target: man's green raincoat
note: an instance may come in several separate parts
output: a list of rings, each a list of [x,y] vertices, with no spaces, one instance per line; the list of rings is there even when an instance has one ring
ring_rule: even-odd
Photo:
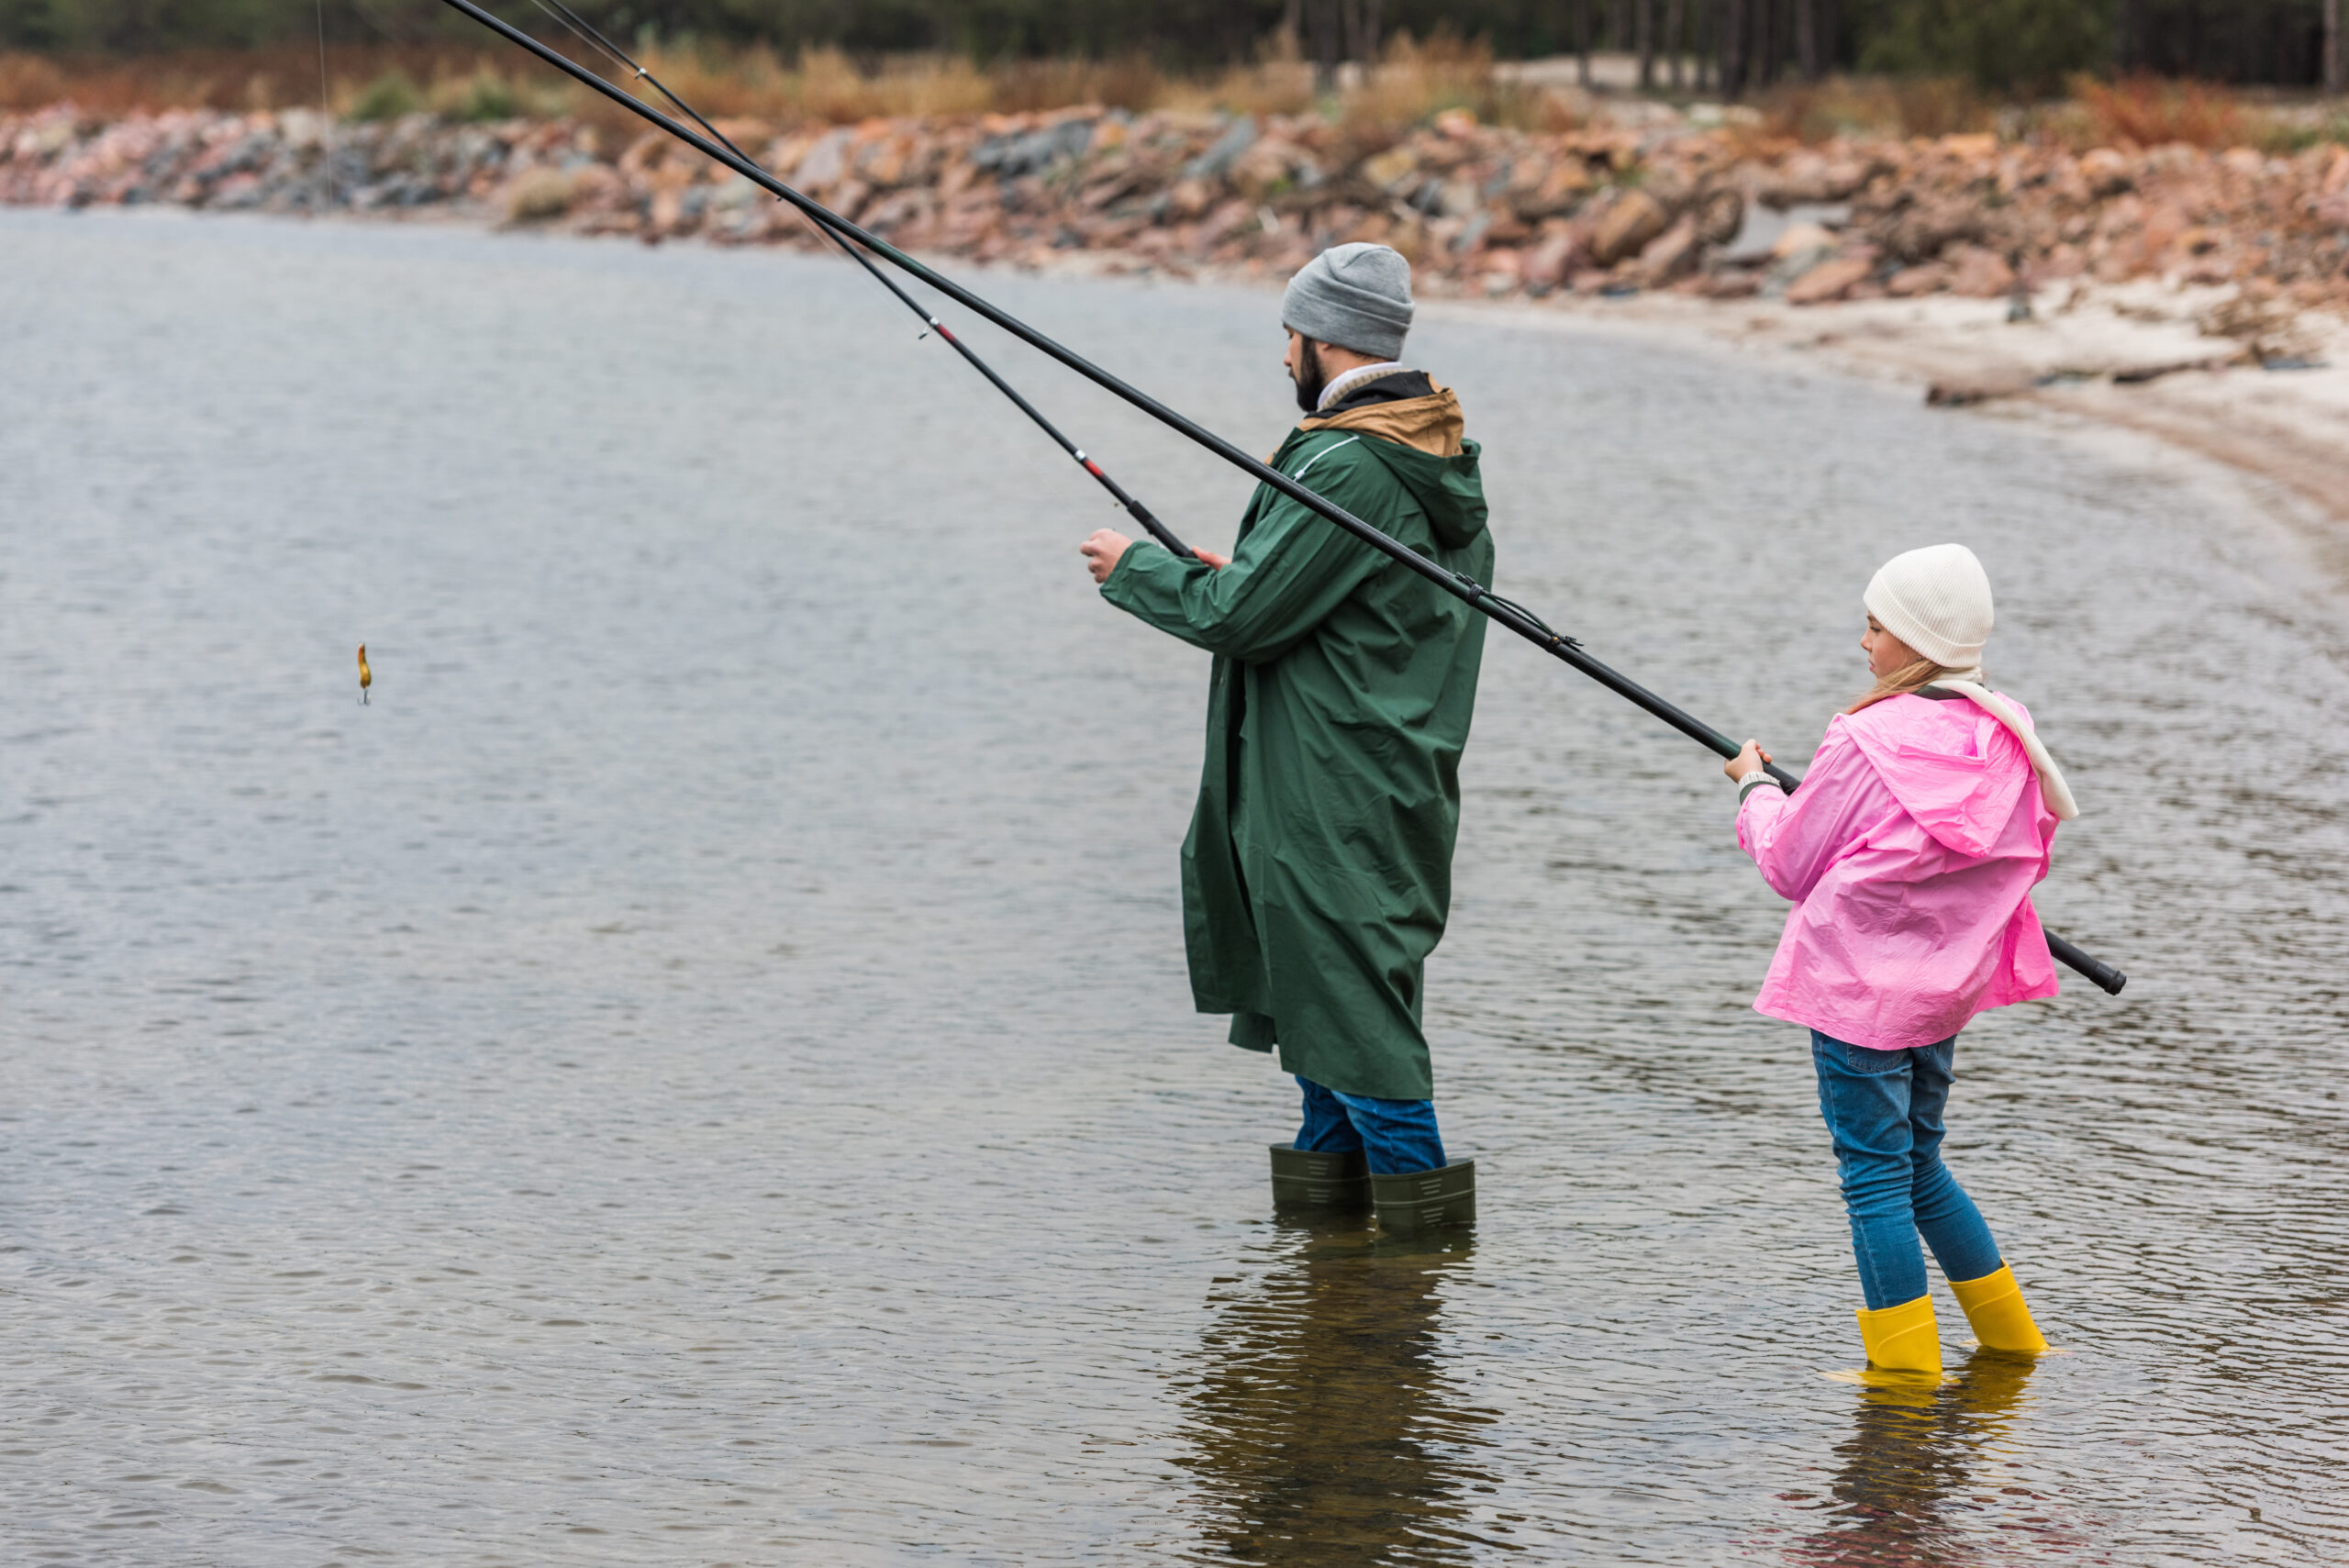
[[[1110,603],[1214,654],[1202,788],[1181,858],[1189,969],[1198,1011],[1234,1015],[1231,1041],[1257,1051],[1278,1047],[1282,1068],[1332,1090],[1386,1098],[1431,1099],[1432,1072],[1421,1022],[1423,964],[1445,929],[1459,806],[1457,767],[1470,728],[1486,623],[1470,607],[1292,500],[1260,485],[1244,516],[1230,564],[1218,571],[1146,543],[1129,549],[1100,590]],[[1464,440],[1458,400],[1417,372],[1375,380],[1300,425],[1270,461],[1280,471],[1443,565],[1489,584],[1494,561],[1475,443]]]

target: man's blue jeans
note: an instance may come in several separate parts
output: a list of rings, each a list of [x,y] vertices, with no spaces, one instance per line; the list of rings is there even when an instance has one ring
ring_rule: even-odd
[[[1376,1098],[1340,1093],[1297,1077],[1303,1095],[1303,1123],[1293,1143],[1297,1151],[1339,1152],[1364,1150],[1372,1173],[1392,1174],[1443,1168],[1447,1164],[1431,1102]]]
[[[1999,1251],[1976,1206],[1942,1162],[1943,1117],[1953,1080],[1954,1037],[1928,1047],[1883,1051],[1847,1044],[1811,1031],[1822,1114],[1831,1133],[1865,1302],[1871,1310],[1899,1305],[1927,1294],[1926,1279],[1919,1240],[1920,1233],[1948,1280],[1965,1281],[1985,1277],[2000,1268]]]

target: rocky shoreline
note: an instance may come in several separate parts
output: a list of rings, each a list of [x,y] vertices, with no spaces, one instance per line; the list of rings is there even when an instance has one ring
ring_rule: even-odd
[[[1456,110],[1400,134],[1298,117],[1080,110],[785,128],[720,120],[720,129],[799,188],[907,249],[989,264],[1275,282],[1330,242],[1375,238],[1412,256],[1422,295],[1793,350],[1921,384],[1933,402],[2029,401],[2057,406],[2264,473],[2334,517],[2349,521],[2349,147],[2322,141],[2288,156],[2182,146],[2075,150],[1976,135],[1800,144],[1634,101],[1572,129],[1535,132],[1488,127]],[[790,209],[665,137],[563,120],[450,124],[422,115],[373,123],[330,122],[317,112],[170,111],[103,122],[60,105],[0,118],[0,203],[69,208],[159,204],[217,211],[444,218],[668,241],[811,247],[825,243]]]
[[[1095,253],[1124,269],[1285,272],[1330,242],[1375,238],[1410,254],[1429,294],[1501,298],[1666,291],[1718,299],[1781,298],[1795,306],[1943,295],[1991,298],[2154,277],[2176,284],[2232,284],[2259,301],[2349,311],[2349,147],[2323,142],[2288,157],[2241,148],[2066,149],[1969,135],[1932,139],[1776,142],[1749,125],[1699,125],[1664,106],[1634,103],[1612,118],[1548,134],[1483,126],[1460,110],[1399,134],[1297,117],[1079,110],[782,128],[752,121],[719,122],[727,134],[799,188],[903,247],[985,261],[1043,265],[1070,252]],[[316,112],[170,111],[101,123],[61,105],[0,118],[0,202],[58,206],[158,203],[219,210],[418,214],[720,244],[816,244],[805,222],[743,180],[665,138],[563,121],[451,125],[422,115],[375,123],[331,123]]]

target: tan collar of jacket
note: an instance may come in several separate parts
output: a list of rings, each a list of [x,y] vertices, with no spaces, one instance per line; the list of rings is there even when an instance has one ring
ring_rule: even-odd
[[[1374,404],[1332,414],[1308,416],[1297,427],[1308,431],[1353,430],[1386,439],[1442,458],[1459,455],[1464,432],[1464,417],[1454,392],[1431,382],[1436,388],[1431,395]]]

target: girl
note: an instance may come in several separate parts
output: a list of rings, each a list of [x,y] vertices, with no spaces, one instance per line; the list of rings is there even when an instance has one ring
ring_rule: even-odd
[[[1872,691],[1831,720],[1801,789],[1791,796],[1767,785],[1766,754],[1751,740],[1724,770],[1739,785],[1738,839],[1775,891],[1796,903],[1754,1008],[1810,1029],[1821,1109],[1832,1137],[1866,1307],[1857,1314],[1870,1364],[1890,1370],[1939,1373],[1942,1354],[1918,1238],[1929,1245],[1984,1348],[2026,1353],[2047,1348],[1979,1211],[1939,1159],[1956,1034],[1985,1009],[2056,995],[2056,975],[2028,892],[2046,873],[2055,824],[2078,814],[2061,775],[2021,707],[1985,689],[1979,659],[1993,622],[1991,589],[1978,560],[1963,545],[1946,544],[1898,555],[1876,573],[1864,596]]]

